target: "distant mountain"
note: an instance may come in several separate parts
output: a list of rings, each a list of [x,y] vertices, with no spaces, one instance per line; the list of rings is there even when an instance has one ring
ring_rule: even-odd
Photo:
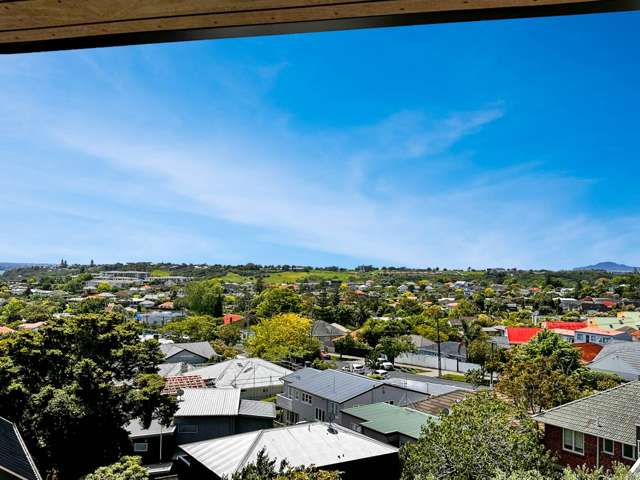
[[[574,270],[598,270],[610,272],[615,273],[625,273],[629,272],[640,271],[640,267],[634,267],[626,265],[613,262],[602,262],[592,265],[574,268]]]

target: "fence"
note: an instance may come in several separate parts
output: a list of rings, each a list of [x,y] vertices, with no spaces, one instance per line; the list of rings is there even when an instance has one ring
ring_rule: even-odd
[[[438,368],[438,357],[436,356],[416,353],[406,353],[399,356],[395,359],[396,363],[436,369]],[[465,373],[470,370],[480,368],[480,365],[461,361],[454,359],[443,357],[441,357],[441,369],[449,371],[453,371],[461,373]]]

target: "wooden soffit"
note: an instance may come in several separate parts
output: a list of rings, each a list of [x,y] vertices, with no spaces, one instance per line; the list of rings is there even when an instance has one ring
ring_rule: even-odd
[[[221,38],[419,24],[606,12],[640,9],[640,0],[287,0],[0,0],[0,53],[13,53],[214,38]]]

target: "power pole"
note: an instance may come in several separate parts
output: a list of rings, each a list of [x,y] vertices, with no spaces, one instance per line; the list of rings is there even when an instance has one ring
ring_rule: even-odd
[[[437,341],[437,345],[438,367],[438,377],[441,377],[442,372],[441,365],[441,351],[440,338],[439,319],[436,318]]]

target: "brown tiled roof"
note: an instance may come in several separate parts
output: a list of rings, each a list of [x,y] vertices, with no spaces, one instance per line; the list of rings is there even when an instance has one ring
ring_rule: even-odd
[[[197,375],[190,376],[177,376],[167,377],[164,389],[162,393],[171,395],[175,395],[178,390],[188,388],[206,388],[206,384],[203,378]]]
[[[464,400],[471,392],[463,390],[454,390],[454,391],[418,402],[412,405],[412,408],[421,412],[437,416],[441,416],[443,412],[448,413],[449,409],[455,404]]]

